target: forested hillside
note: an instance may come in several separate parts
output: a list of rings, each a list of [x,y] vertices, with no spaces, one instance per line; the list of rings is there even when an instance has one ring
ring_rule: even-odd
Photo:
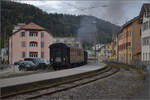
[[[119,27],[115,25],[105,21],[92,16],[85,16],[79,15],[81,16],[59,14],[55,13],[56,14],[49,14],[36,7],[32,5],[27,4],[23,4],[14,2],[6,1],[1,1],[1,33],[3,38],[5,33],[8,35],[4,36],[8,39],[8,37],[12,32],[13,27],[18,23],[26,23],[26,24],[32,21],[33,22],[40,25],[45,28],[51,33],[54,35],[52,36],[59,36],[63,37],[68,36],[72,36],[76,37],[78,33],[78,29],[80,28],[81,20],[85,17],[90,19],[94,19],[96,22],[97,31],[98,37],[97,37],[99,42],[103,43],[110,42],[113,31],[114,32],[119,29]]]

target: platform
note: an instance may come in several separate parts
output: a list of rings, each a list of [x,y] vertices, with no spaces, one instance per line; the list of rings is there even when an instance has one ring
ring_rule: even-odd
[[[105,65],[103,64],[90,64],[92,63],[85,65],[80,67],[69,69],[62,70],[53,72],[49,72],[45,73],[35,74],[24,76],[17,77],[13,78],[3,79],[0,80],[0,84],[1,92],[4,90],[1,90],[7,87],[11,87],[15,86],[14,87],[27,84],[29,85],[29,83],[41,82],[47,80],[52,80],[64,77],[71,76],[79,74],[88,72],[96,70],[103,69]]]

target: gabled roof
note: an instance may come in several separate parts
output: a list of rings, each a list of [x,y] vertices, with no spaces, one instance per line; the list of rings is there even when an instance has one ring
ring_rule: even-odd
[[[21,30],[35,30],[42,31],[46,31],[46,29],[32,22],[29,23],[29,24],[21,26],[17,31],[13,32],[10,36],[11,36],[16,33],[20,31]]]
[[[143,17],[144,12],[150,12],[150,3],[147,3],[143,4],[143,5],[140,12],[140,17]]]
[[[30,22],[30,23],[22,27],[21,28],[21,29],[30,30],[44,30],[46,29],[32,22]]]

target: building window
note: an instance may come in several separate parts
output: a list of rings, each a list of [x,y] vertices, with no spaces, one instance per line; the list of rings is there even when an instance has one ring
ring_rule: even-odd
[[[145,13],[144,11],[144,16],[147,17],[149,17],[150,16],[150,12],[146,11]]]
[[[44,32],[41,32],[41,38],[45,37],[44,36]]]
[[[25,52],[22,52],[22,58],[26,57],[25,56]]]
[[[25,32],[21,32],[20,35],[21,33],[21,37],[25,37]]]
[[[21,44],[22,47],[25,47],[25,41],[22,41]]]
[[[30,31],[29,36],[33,37],[37,37],[38,36],[38,32],[31,32]]]
[[[31,41],[29,45],[31,46],[29,47],[38,47],[38,43],[33,41],[32,42]]]
[[[148,21],[144,23],[143,24],[143,31],[147,30],[148,28]]]
[[[142,39],[142,44],[145,45],[150,45],[150,37],[147,37]]]
[[[44,42],[41,42],[41,48],[44,48]]]
[[[38,52],[29,52],[29,56],[32,57],[38,57]]]
[[[41,58],[44,58],[44,52],[41,52]]]

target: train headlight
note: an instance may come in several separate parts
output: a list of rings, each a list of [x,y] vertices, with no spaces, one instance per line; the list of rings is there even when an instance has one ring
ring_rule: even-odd
[[[51,61],[53,61],[53,58],[51,58]]]
[[[64,62],[66,60],[64,57]]]

